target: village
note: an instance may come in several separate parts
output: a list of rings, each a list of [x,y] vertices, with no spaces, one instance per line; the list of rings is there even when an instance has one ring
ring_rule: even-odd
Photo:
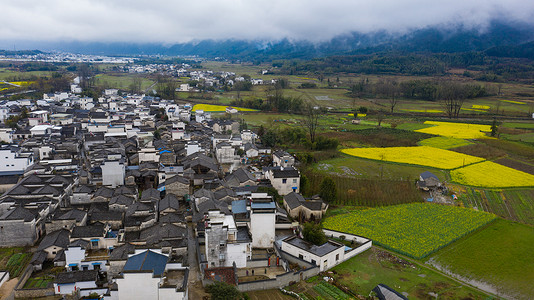
[[[31,258],[14,289],[15,298],[34,298],[54,295],[83,297],[96,296],[106,299],[188,299],[190,287],[221,281],[235,286],[242,292],[280,288],[317,275],[370,248],[371,239],[324,229],[326,236],[334,238],[321,245],[313,245],[303,239],[301,225],[308,221],[321,221],[329,206],[318,195],[307,199],[299,193],[301,177],[296,159],[283,149],[272,149],[263,145],[256,133],[243,127],[236,109],[227,107],[228,118],[217,118],[202,110],[192,111],[192,105],[143,95],[122,94],[116,89],[108,89],[97,99],[75,95],[81,92],[78,77],[72,84],[70,92],[43,95],[42,100],[15,100],[0,102],[0,120],[16,117],[16,126],[0,128],[0,190],[0,244],[4,247],[31,247]],[[352,248],[340,242],[339,238],[351,242]],[[202,73],[192,72],[188,76],[204,77]]]

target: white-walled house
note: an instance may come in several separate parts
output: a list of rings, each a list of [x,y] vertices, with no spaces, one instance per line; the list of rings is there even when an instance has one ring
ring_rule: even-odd
[[[105,186],[110,186],[114,188],[118,186],[124,185],[125,171],[125,166],[123,162],[118,160],[113,161],[106,161],[101,165],[102,173],[102,184]]]
[[[187,278],[186,274],[188,270],[180,264],[169,263],[169,257],[163,254],[150,250],[130,255],[123,268],[122,276],[116,279],[118,290],[118,300],[143,300],[147,299],[164,300],[168,300],[175,299],[184,300],[188,299]]]
[[[252,255],[252,243],[246,227],[238,228],[232,215],[227,215],[217,210],[209,211],[206,219],[205,238],[205,253],[208,264],[208,267],[231,267],[235,263],[237,268],[244,268],[247,264],[247,260],[251,259]]]
[[[287,253],[318,266],[320,271],[324,271],[344,261],[345,245],[330,240],[320,246],[314,245],[301,239],[296,236],[290,236],[281,241],[281,250]]]
[[[293,192],[299,193],[300,183],[300,172],[296,169],[292,167],[285,168],[281,167],[279,168],[275,167],[268,170],[265,175],[266,179],[270,180],[272,186],[277,190],[279,194],[283,196]]]
[[[34,163],[32,154],[22,153],[19,147],[7,146],[0,148],[0,173],[18,173],[22,174],[28,167]]]
[[[250,201],[250,229],[252,237],[252,246],[255,248],[272,248],[275,237],[276,209],[276,205],[272,197],[267,195],[267,193],[252,193],[249,199]]]
[[[0,128],[0,141],[6,142],[9,143],[13,143],[13,135],[15,131],[11,128],[7,127],[3,128]]]
[[[295,158],[287,152],[282,150],[278,150],[274,152],[273,153],[273,166],[279,166],[285,168],[289,167],[293,167],[295,163]]]
[[[54,289],[56,295],[68,295],[80,290],[81,289],[89,289],[97,287],[96,282],[98,278],[98,271],[94,270],[89,270],[85,271],[64,272],[57,274],[54,283]]]

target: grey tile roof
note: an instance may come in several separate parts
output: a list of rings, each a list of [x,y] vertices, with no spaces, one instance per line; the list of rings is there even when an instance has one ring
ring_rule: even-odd
[[[143,191],[141,197],[140,201],[149,201],[156,200],[154,201],[160,200],[160,191],[157,191],[159,190],[152,188],[150,188]]]
[[[118,247],[114,248],[110,255],[109,260],[115,261],[120,260],[127,260],[129,255],[135,253],[135,247],[133,244],[127,243]]]
[[[301,202],[305,201],[304,197],[301,195],[295,192],[291,192],[283,197],[285,202],[286,202],[290,209],[294,209],[300,206],[301,204]]]
[[[290,167],[289,168],[279,169],[273,169],[272,171],[274,179],[275,178],[296,178],[300,176],[299,171],[294,168]]]
[[[55,246],[61,248],[66,248],[69,244],[70,243],[69,239],[70,231],[63,229],[61,229],[47,234],[46,235],[41,242],[38,247],[37,250],[43,250],[51,246]]]
[[[71,238],[82,238],[99,237],[103,237],[104,235],[104,225],[102,224],[93,224],[95,225],[85,226],[78,226],[74,227],[72,231]]]
[[[72,209],[60,215],[53,219],[58,220],[76,220],[76,222],[79,222],[83,220],[87,214],[86,212],[81,210],[76,209]]]
[[[8,211],[1,216],[0,215],[0,220],[24,220],[25,222],[29,222],[35,219],[36,218],[36,214],[35,214],[31,211],[25,208],[19,207],[17,207],[13,209]]]
[[[158,204],[158,210],[161,211],[171,208],[171,209],[178,210],[180,206],[179,198],[172,194],[167,194]]]
[[[89,282],[96,281],[98,277],[98,271],[96,270],[88,270],[84,271],[80,271],[62,272],[56,275],[56,278],[54,282],[60,284],[72,283],[83,282]]]

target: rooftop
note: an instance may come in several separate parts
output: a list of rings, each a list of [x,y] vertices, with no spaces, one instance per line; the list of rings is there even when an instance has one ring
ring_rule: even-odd
[[[345,246],[332,241],[328,241],[321,245],[317,246],[297,237],[298,236],[293,236],[285,239],[282,241],[299,248],[315,255],[321,257],[331,252],[340,248],[344,248]]]

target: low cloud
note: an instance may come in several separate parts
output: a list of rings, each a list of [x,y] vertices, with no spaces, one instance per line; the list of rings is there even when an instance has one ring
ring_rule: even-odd
[[[29,1],[9,0],[2,2],[2,19],[0,27],[0,36],[4,40],[51,41],[151,42],[169,44],[208,39],[278,40],[284,38],[299,40],[323,41],[342,34],[355,31],[365,33],[383,30],[393,33],[401,33],[428,26],[443,26],[460,25],[482,30],[494,19],[531,23],[534,16],[534,2],[519,0],[500,1],[492,0],[455,0],[443,1],[413,0],[378,0],[374,1],[352,0],[332,0],[328,1],[302,0],[283,1],[279,0],[264,1],[246,0],[213,0],[183,1],[157,0],[148,1],[132,0],[27,0]]]

